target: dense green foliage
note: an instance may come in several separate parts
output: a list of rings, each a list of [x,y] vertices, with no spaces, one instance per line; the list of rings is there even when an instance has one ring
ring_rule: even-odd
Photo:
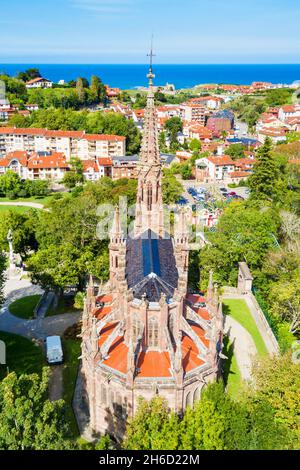
[[[235,402],[224,391],[222,383],[216,383],[206,387],[202,394],[201,400],[195,404],[193,409],[187,408],[182,420],[169,410],[167,404],[163,398],[157,397],[148,402],[141,400],[139,408],[134,418],[129,421],[123,446],[129,450],[243,450],[286,449],[298,444],[296,432],[291,435],[287,417],[278,421],[271,402],[262,393],[258,396],[253,392],[239,402]]]
[[[97,224],[103,220],[104,214],[97,215],[97,208],[103,204],[117,205],[120,196],[127,196],[129,206],[135,202],[136,192],[136,181],[130,180],[121,180],[114,182],[108,178],[104,178],[96,183],[87,183],[78,194],[70,195],[60,200],[52,202],[49,212],[41,212],[35,222],[35,235],[39,249],[28,260],[28,266],[32,272],[34,281],[45,287],[51,287],[57,290],[61,290],[68,285],[75,285],[83,289],[88,272],[107,281],[109,264],[107,245],[108,239],[100,240],[97,235]],[[109,206],[108,210],[112,216],[113,206]],[[62,219],[64,223],[60,224]],[[108,233],[109,227],[106,227]]]
[[[0,449],[5,450],[37,450],[70,449],[73,447],[71,442],[67,440],[68,432],[68,428],[65,420],[64,409],[64,403],[62,400],[52,402],[47,399],[48,393],[49,370],[45,368],[41,377],[36,374],[19,376],[14,372],[5,377],[0,383]]]
[[[35,196],[38,197],[46,197],[49,193],[49,181],[45,180],[22,180],[13,170],[8,170],[4,175],[0,176],[0,197],[8,197],[9,199],[24,198]]]

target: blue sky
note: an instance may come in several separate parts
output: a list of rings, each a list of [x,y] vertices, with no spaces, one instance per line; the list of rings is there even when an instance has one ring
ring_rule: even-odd
[[[0,31],[0,63],[146,63],[145,53],[149,48],[152,31],[154,35],[157,63],[300,63],[300,4],[299,0],[209,0],[29,0],[1,0]]]

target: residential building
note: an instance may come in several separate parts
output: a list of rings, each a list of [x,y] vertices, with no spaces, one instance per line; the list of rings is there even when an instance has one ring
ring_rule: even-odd
[[[26,152],[16,151],[11,153],[10,153],[5,157],[0,159],[0,174],[4,174],[7,170],[11,170],[15,172],[23,179],[35,180],[37,179],[46,180],[50,180],[54,182],[59,182],[63,179],[65,172],[69,170],[69,165],[64,154],[62,153],[40,152],[29,154]]]
[[[204,106],[200,104],[183,103],[180,107],[181,112],[181,116],[184,121],[192,122],[196,122],[204,126],[205,125],[206,117],[206,110]]]
[[[286,127],[276,128],[271,127],[267,127],[267,128],[260,129],[258,132],[258,140],[262,143],[264,142],[267,137],[271,139],[273,143],[277,144],[275,143],[286,141],[286,136],[289,131],[290,130]]]
[[[16,128],[0,127],[0,157],[14,151],[41,152],[61,152],[65,154],[68,162],[73,155],[83,160],[89,160],[95,158],[105,158],[124,155],[126,152],[126,138],[122,136],[94,134],[86,134],[85,131],[70,131],[52,130],[32,128]]]
[[[224,101],[224,99],[220,97],[210,96],[203,96],[201,97],[193,98],[189,100],[188,99],[188,103],[194,104],[198,104],[203,106],[210,110],[213,110],[220,109],[222,104]]]
[[[280,108],[279,111],[278,116],[281,121],[285,122],[287,118],[289,118],[300,117],[300,104],[296,104],[294,105],[287,105]]]
[[[150,81],[147,102],[143,139],[138,176],[138,190],[134,230],[126,237],[124,233],[119,208],[115,211],[109,246],[110,266],[110,281],[104,285],[90,277],[82,321],[82,342],[81,395],[89,410],[90,427],[95,433],[110,434],[121,440],[124,436],[127,419],[133,417],[138,407],[140,397],[149,400],[157,395],[166,398],[169,408],[179,414],[200,399],[203,387],[219,377],[224,325],[222,305],[214,288],[211,274],[206,296],[188,293],[188,273],[189,247],[186,215],[182,211],[176,220],[173,238],[164,228],[164,211],[162,197],[162,168],[159,150],[154,105],[153,74],[151,68],[148,76]]]
[[[31,80],[26,83],[26,88],[30,89],[33,88],[52,88],[53,86],[53,82],[49,80],[42,77],[38,77]]]
[[[231,111],[227,110],[223,110],[215,113],[211,116],[208,119],[207,123],[207,127],[213,131],[216,131],[221,133],[223,131],[227,132],[234,128],[234,115]]]

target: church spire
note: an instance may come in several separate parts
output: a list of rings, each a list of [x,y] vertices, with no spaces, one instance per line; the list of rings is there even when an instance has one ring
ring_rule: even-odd
[[[150,58],[150,66],[148,75],[149,83],[147,98],[147,105],[145,110],[145,114],[142,145],[141,149],[138,180],[138,190],[136,212],[135,235],[139,235],[147,230],[150,230],[159,236],[163,236],[164,232],[163,215],[162,188],[162,169],[158,139],[158,134],[156,118],[155,99],[153,83],[154,76],[153,69],[153,48],[151,45]]]

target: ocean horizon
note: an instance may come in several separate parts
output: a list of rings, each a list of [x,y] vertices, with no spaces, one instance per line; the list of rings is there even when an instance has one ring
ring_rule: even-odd
[[[159,64],[154,65],[155,85],[175,84],[176,89],[192,87],[199,84],[211,83],[247,85],[255,81],[264,81],[276,84],[291,84],[295,81],[300,81],[300,64]],[[6,73],[13,76],[20,72],[32,67],[38,68],[43,76],[55,82],[62,80],[68,81],[82,77],[89,78],[93,75],[99,75],[105,84],[123,89],[133,89],[137,87],[147,85],[148,64],[33,64],[0,64],[0,73]]]

